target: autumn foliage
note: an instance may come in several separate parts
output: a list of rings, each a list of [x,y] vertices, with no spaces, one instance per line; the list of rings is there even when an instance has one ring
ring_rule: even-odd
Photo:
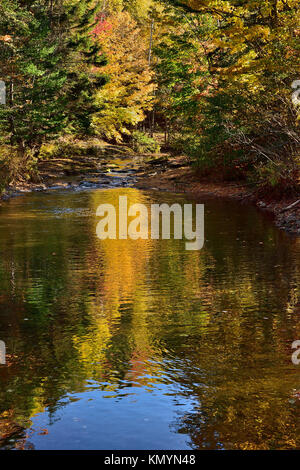
[[[107,65],[100,71],[108,76],[108,82],[96,93],[96,103],[102,109],[93,117],[93,128],[98,135],[117,141],[121,141],[123,136],[127,134],[140,122],[144,120],[146,111],[151,108],[153,100],[153,92],[155,88],[153,81],[153,74],[147,61],[148,46],[137,23],[126,10],[115,14],[109,15],[106,20],[100,19],[94,31],[97,42],[101,45],[101,49],[107,58]]]

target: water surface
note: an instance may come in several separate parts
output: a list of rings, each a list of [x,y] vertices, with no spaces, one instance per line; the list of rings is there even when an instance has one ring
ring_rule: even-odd
[[[205,203],[205,245],[201,251],[186,251],[184,240],[99,240],[96,236],[96,207],[105,202],[117,204],[119,195],[128,195],[130,203],[188,202],[182,195],[115,188],[107,190],[31,194],[13,199],[0,207],[0,336],[7,346],[7,364],[0,367],[0,448],[36,449],[299,449],[300,366],[291,363],[291,342],[300,338],[299,287],[299,241],[276,229],[269,219],[252,207],[220,200],[196,201]]]

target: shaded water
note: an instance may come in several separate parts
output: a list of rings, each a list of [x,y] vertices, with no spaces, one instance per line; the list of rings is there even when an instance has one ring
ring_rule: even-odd
[[[233,202],[211,200],[205,201],[205,245],[201,251],[185,251],[185,241],[119,240],[100,241],[96,236],[96,208],[102,202],[117,203],[120,194],[127,194],[130,203],[185,202],[183,195],[139,191],[135,189],[112,189],[108,190],[33,194],[13,199],[0,208],[0,337],[7,346],[7,364],[0,366],[0,444],[2,448],[72,449],[248,449],[299,448],[299,423],[300,367],[291,363],[291,342],[300,338],[299,284],[299,242],[276,229],[268,219],[253,208]]]

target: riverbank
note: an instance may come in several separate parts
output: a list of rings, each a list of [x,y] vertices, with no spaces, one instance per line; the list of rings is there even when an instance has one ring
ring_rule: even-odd
[[[186,157],[179,157],[171,158],[166,154],[159,156],[155,155],[128,155],[128,149],[115,153],[113,146],[107,146],[103,155],[85,157],[76,156],[68,159],[62,158],[41,162],[39,169],[39,182],[22,182],[9,186],[0,198],[4,200],[26,193],[34,191],[46,191],[62,189],[71,190],[80,190],[116,187],[134,187],[147,190],[152,189],[190,194],[201,197],[225,198],[251,202],[260,209],[269,213],[274,217],[274,223],[280,228],[294,235],[300,235],[300,195],[294,197],[278,199],[259,196],[255,187],[237,182],[215,182],[198,176]]]
[[[135,155],[132,149],[124,145],[111,145],[98,140],[85,141],[76,141],[72,142],[68,141],[61,142],[55,146],[53,145],[46,149],[36,167],[34,173],[28,181],[24,178],[8,184],[0,196],[0,200],[7,200],[11,198],[25,193],[63,189],[75,190],[80,188],[85,189],[95,189],[110,186],[125,186],[129,184],[129,178],[139,165],[141,160],[145,159],[144,155]]]
[[[277,199],[273,199],[268,196],[259,196],[255,187],[237,182],[213,182],[207,179],[199,177],[189,163],[187,157],[176,157],[178,158],[168,159],[163,158],[149,161],[146,166],[148,167],[146,171],[139,176],[136,186],[141,189],[157,189],[166,191],[181,192],[194,195],[199,196],[235,199],[242,201],[248,201],[254,204],[260,209],[268,212],[273,216],[276,226],[294,235],[300,235],[300,194],[293,197]]]

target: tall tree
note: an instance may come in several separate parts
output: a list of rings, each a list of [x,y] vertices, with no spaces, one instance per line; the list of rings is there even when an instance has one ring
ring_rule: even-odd
[[[238,151],[242,161],[247,165],[268,168],[270,182],[292,182],[297,168],[297,149],[299,145],[299,135],[296,118],[296,110],[292,107],[291,94],[291,83],[298,78],[297,57],[299,53],[299,22],[297,14],[299,10],[298,2],[294,1],[271,0],[264,2],[249,0],[242,1],[232,0],[225,1],[217,0],[171,0],[164,3],[174,6],[176,12],[181,15],[186,33],[190,31],[194,36],[194,40],[181,36],[184,41],[180,50],[192,43],[198,47],[201,57],[205,58],[208,73],[203,77],[199,88],[198,111],[192,106],[192,113],[187,112],[188,117],[197,116],[195,134],[198,140],[198,153],[202,162],[215,165],[221,150],[220,145],[233,156],[233,149]],[[184,89],[188,76],[182,77],[182,67],[178,64],[177,82]],[[176,71],[176,63],[172,58],[168,61],[168,52],[164,47],[161,53],[164,63],[174,64],[173,71]],[[178,85],[171,95],[173,101],[178,89]],[[174,99],[177,107],[180,100]],[[191,104],[195,96],[193,92]],[[180,39],[177,34],[176,41]]]
[[[148,43],[146,43],[136,22],[128,12],[124,11],[107,17],[105,21],[101,20],[94,31],[101,48],[107,57],[109,63],[102,69],[108,75],[108,82],[97,93],[96,102],[100,109],[93,117],[93,128],[97,134],[110,139],[121,141],[124,135],[129,134],[131,129],[145,118],[145,112],[152,107],[154,85],[152,80],[153,76],[148,61]]]
[[[103,64],[103,58],[100,53],[99,44],[95,43],[90,33],[97,13],[96,3],[88,0],[51,0],[47,1],[37,0],[4,0],[0,7],[0,50],[1,78],[7,85],[7,106],[0,106],[0,125],[5,139],[9,139],[11,144],[23,155],[28,149],[36,155],[44,141],[58,135],[66,129],[88,132],[91,114],[95,109],[93,95],[96,89],[105,82],[99,71],[99,66]]]

